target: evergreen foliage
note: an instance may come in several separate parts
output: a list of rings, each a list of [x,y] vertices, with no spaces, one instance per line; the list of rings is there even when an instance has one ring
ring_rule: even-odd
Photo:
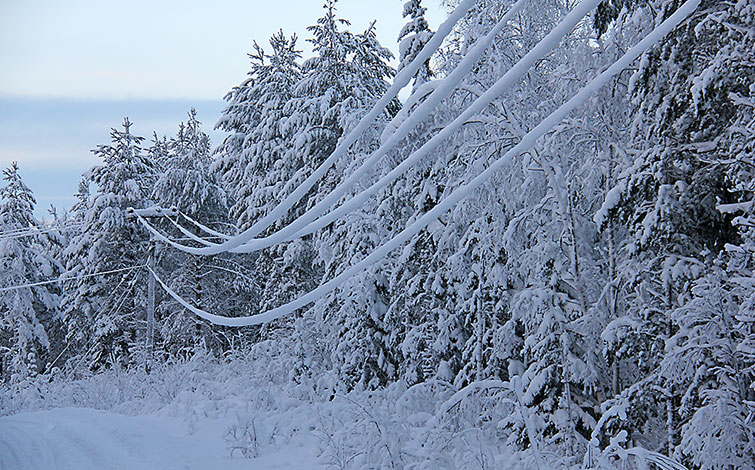
[[[33,212],[36,202],[31,190],[25,185],[20,175],[18,166],[15,162],[3,171],[4,184],[0,189],[0,269],[0,287],[3,291],[0,297],[0,380],[16,382],[45,371],[50,354],[58,351],[51,349],[59,305],[59,291],[55,285],[43,285],[18,287],[52,280],[60,273],[61,265],[54,256],[53,245],[54,235],[36,233],[45,227],[35,219]]]
[[[81,205],[83,228],[71,240],[64,253],[66,271],[62,278],[77,278],[66,291],[63,300],[63,320],[66,324],[68,341],[76,344],[79,353],[91,367],[97,368],[109,365],[130,365],[137,357],[136,348],[140,332],[144,329],[133,317],[142,315],[146,304],[137,290],[134,294],[141,270],[137,268],[146,264],[149,237],[126,217],[127,207],[141,208],[148,205],[154,178],[155,162],[149,159],[140,145],[144,139],[131,133],[131,122],[126,118],[123,123],[123,130],[111,129],[111,144],[100,145],[92,152],[103,161],[84,175],[86,186],[95,185],[96,189]],[[127,269],[109,276],[99,276],[94,274]]]
[[[421,0],[408,0],[404,5],[402,14],[404,18],[408,18],[408,22],[401,30],[398,37],[399,45],[399,65],[397,71],[401,71],[404,67],[414,60],[419,53],[424,47],[432,36],[432,32],[425,17],[426,9],[421,4]],[[430,79],[433,75],[428,61],[419,69],[414,78],[413,87],[415,90]]]

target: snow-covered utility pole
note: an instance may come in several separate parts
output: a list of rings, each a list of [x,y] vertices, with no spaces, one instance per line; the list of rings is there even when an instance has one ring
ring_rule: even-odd
[[[145,364],[145,370],[150,373],[154,354],[155,307],[155,280],[154,276],[157,250],[157,241],[154,235],[151,233],[150,238],[148,269],[149,267],[148,283],[148,297],[146,317],[147,321]],[[169,208],[162,208],[157,206],[144,209],[127,208],[126,214],[128,218],[134,218],[138,215],[142,217],[149,217],[151,218],[177,216],[178,212],[175,207]]]

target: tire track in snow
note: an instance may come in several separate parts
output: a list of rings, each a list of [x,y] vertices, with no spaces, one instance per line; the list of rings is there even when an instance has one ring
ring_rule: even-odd
[[[315,442],[304,435],[289,446],[269,450],[256,459],[231,458],[222,436],[229,422],[221,420],[206,420],[199,424],[195,433],[189,433],[185,422],[177,418],[153,416],[126,416],[110,412],[79,408],[62,408],[45,411],[29,412],[0,418],[0,470],[107,470],[134,469],[185,470],[285,468],[294,470],[324,468],[317,463]]]

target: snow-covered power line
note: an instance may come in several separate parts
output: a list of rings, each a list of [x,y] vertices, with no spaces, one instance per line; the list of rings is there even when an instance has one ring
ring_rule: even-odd
[[[92,317],[92,322],[93,324],[101,317],[109,303],[110,299],[114,296],[118,289],[134,271],[134,269],[130,269],[128,273],[122,277],[116,286],[105,299],[105,301],[100,308]],[[74,342],[67,342],[65,347],[55,359],[46,366],[45,372],[48,373],[54,370],[55,365],[73,343]],[[124,291],[120,298],[116,303],[116,313],[125,298],[126,294],[134,287],[135,283],[132,282],[128,290]],[[85,353],[82,357],[76,367],[70,371],[66,380],[70,379],[75,370],[81,363],[86,355]],[[94,336],[89,336],[86,348],[92,343]],[[140,265],[135,268],[141,268],[145,265]],[[90,350],[86,351],[88,355]]]
[[[0,288],[0,292],[3,292],[25,288],[35,287],[45,285],[86,278],[111,274],[128,271],[144,267],[146,265],[139,265],[137,266],[93,273],[73,277],[61,278],[45,281],[12,286]]]
[[[479,39],[456,67],[445,79],[437,81],[436,85],[410,117],[402,122],[371,156],[363,162],[357,170],[335,188],[322,200],[287,226],[266,237],[251,240],[240,247],[229,250],[233,252],[247,253],[259,250],[282,242],[291,240],[303,234],[298,232],[310,229],[305,233],[311,233],[326,225],[325,223],[314,229],[306,226],[316,219],[347,193],[349,188],[362,179],[367,172],[396,145],[404,138],[435,108],[447,97],[448,97],[471,71],[482,55],[509,21],[518,13],[528,0],[519,0],[498,22],[485,36]],[[204,249],[177,244],[165,238],[161,240],[185,251],[198,255]],[[207,247],[219,245],[197,237],[195,241]],[[522,73],[511,80],[512,83],[524,74]]]
[[[99,311],[96,312],[92,318],[92,323],[94,323],[103,316],[109,303],[110,299],[114,296],[118,289],[126,280],[134,270],[130,270],[127,274],[123,276],[115,287],[106,298]],[[86,351],[81,357],[77,363],[69,372],[66,378],[66,382],[70,380],[85,359],[92,351],[96,346],[97,342],[94,341],[95,335],[89,335],[86,346],[85,345]],[[128,293],[133,290],[136,284],[133,278],[128,287],[116,302],[115,307],[108,313],[115,314],[123,304]],[[140,265],[135,267],[135,269],[145,268],[147,265]],[[140,273],[137,270],[135,277]],[[142,257],[143,262],[147,260]]]
[[[519,155],[534,146],[536,142],[577,108],[583,104],[598,90],[631,64],[643,53],[673,30],[699,6],[701,0],[688,0],[673,14],[603,72],[580,89],[578,93],[552,113],[524,136],[521,141],[472,180],[456,189],[438,204],[393,238],[379,247],[363,260],[350,267],[334,278],[295,300],[257,315],[242,317],[227,317],[210,313],[191,305],[175,293],[153,271],[152,274],[168,293],[183,306],[200,317],[217,325],[234,326],[246,326],[266,323],[286,315],[317,300],[338,287],[347,279],[381,260],[394,250],[404,244],[460,201],[469,195],[506,164]]]
[[[57,227],[64,227],[69,225],[74,226],[83,224],[82,222],[73,220],[69,220],[67,221],[58,222],[52,223],[48,223],[44,224],[40,227],[31,226],[8,230],[0,233],[0,237],[8,235],[18,234],[16,233],[31,231],[36,230],[51,229]]]
[[[48,233],[66,231],[73,228],[80,227],[83,223],[72,223],[64,225],[53,226],[42,228],[33,228],[13,230],[0,233],[0,240],[9,240],[33,236]]]
[[[462,127],[468,121],[483,110],[491,103],[524,76],[531,67],[554,49],[563,37],[567,35],[601,0],[583,0],[547,35],[531,50],[515,64],[491,87],[477,99],[455,119],[382,178],[341,205],[325,215],[316,219],[318,215],[313,209],[312,214],[304,214],[290,226],[288,239],[280,240],[269,237],[258,242],[253,240],[239,248],[238,252],[252,252],[277,243],[316,232],[341,217],[362,206],[364,202],[397,179],[411,167],[427,156]],[[406,121],[415,121],[417,125],[424,118],[422,110],[419,110]],[[474,50],[478,47],[484,49],[493,38],[489,34],[483,44],[476,45],[472,52],[482,53]],[[492,32],[496,35],[504,25],[502,20]],[[469,73],[476,60],[465,66],[465,75]],[[514,13],[524,3],[519,1],[510,13]],[[325,204],[321,204],[319,213],[325,212]],[[504,20],[508,21],[509,15],[505,15]],[[302,227],[294,232],[293,227]],[[364,174],[355,175],[361,178]],[[321,202],[326,202],[328,197]]]
[[[180,239],[184,241],[194,241],[206,246],[216,246],[216,244],[198,236],[180,224],[176,219],[180,215],[194,223],[199,227],[209,233],[212,229],[205,227],[179,211],[174,207],[168,209],[157,206],[141,209],[127,208],[127,217],[164,217],[182,233],[187,237]],[[227,239],[231,237],[220,234],[218,235],[212,235],[211,238],[216,238]]]
[[[194,234],[178,223],[177,221],[170,217],[166,217],[171,223],[173,225],[182,233],[186,236],[188,240],[194,241],[201,244],[205,246],[212,246],[216,245]]]
[[[0,237],[4,237],[16,235],[20,233],[25,233],[38,230],[40,229],[33,227],[27,227],[25,228],[21,228],[12,230],[8,230],[4,232],[0,232]]]
[[[523,6],[526,0],[519,0],[484,38],[480,39],[455,69],[393,134],[362,166],[311,209],[284,228],[266,237],[251,240],[239,247],[228,250],[239,253],[249,253],[308,234],[313,233],[359,207],[370,197],[397,179],[408,169],[430,153],[475,115],[481,111],[521,78],[536,62],[544,57],[558,45],[559,41],[573,29],[601,0],[585,0],[572,10],[569,15],[508,71],[487,91],[478,98],[458,117],[390,172],[375,183],[323,217],[317,218],[344,195],[350,186],[362,179],[371,166],[415,127],[469,74],[479,58],[506,24]],[[179,244],[162,235],[144,220],[139,220],[160,240],[174,247],[193,254],[204,254],[208,248],[197,248]],[[207,246],[209,242],[199,241]]]
[[[171,242],[165,236],[161,240],[183,251],[194,254],[207,255],[216,254],[232,250],[251,240],[275,222],[287,214],[290,209],[305,195],[339,158],[343,156],[347,151],[369,127],[385,108],[411,80],[419,69],[425,64],[440,47],[455,25],[474,5],[477,0],[463,0],[447,19],[441,24],[436,32],[413,61],[399,72],[394,79],[393,83],[367,114],[360,120],[353,130],[340,141],[333,152],[314,172],[268,214],[256,222],[248,229],[228,240],[216,246],[209,246],[197,248]],[[140,221],[149,228],[149,224],[140,217]],[[157,231],[152,230],[157,237]]]
[[[179,215],[205,232],[213,236],[224,239],[229,240],[234,237],[214,230],[200,223],[194,219],[180,211],[179,210]]]

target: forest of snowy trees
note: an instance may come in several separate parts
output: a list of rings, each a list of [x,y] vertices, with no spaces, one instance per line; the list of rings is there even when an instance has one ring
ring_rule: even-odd
[[[123,381],[116,401],[146,396],[141,383],[172,379],[160,401],[166,404],[224,367],[262,375],[297,397],[324,403],[345,397],[356,412],[322,419],[323,455],[334,468],[641,468],[736,469],[755,467],[755,0],[704,0],[683,22],[546,133],[532,148],[509,159],[487,180],[400,246],[314,301],[263,324],[239,327],[213,325],[156,286],[154,351],[148,348],[147,316],[151,256],[157,277],[191,306],[223,317],[250,317],[292,302],[353,266],[423,217],[509,152],[533,129],[676,11],[682,0],[592,0],[597,7],[517,77],[507,73],[579,5],[576,0],[446,0],[449,11],[462,16],[437,52],[412,72],[408,99],[391,98],[366,127],[363,118],[433,38],[421,0],[406,0],[397,57],[377,40],[375,23],[358,33],[338,13],[336,0],[327,0],[322,15],[300,36],[311,43],[312,56],[303,59],[301,37],[282,31],[252,47],[250,73],[224,97],[227,104],[216,127],[226,133],[222,142],[211,142],[193,109],[172,136],[136,136],[128,118],[92,151],[102,162],[82,175],[75,206],[39,222],[33,215],[35,199],[16,164],[4,170],[0,198],[0,414],[61,405],[105,406],[97,377]],[[336,152],[339,158],[286,212],[255,233],[276,242],[260,249],[208,250],[255,226]],[[147,220],[172,243],[196,250],[180,250],[148,231],[127,208],[177,207],[177,215]],[[352,208],[317,225],[316,217],[353,199]],[[505,81],[507,85],[486,103],[486,91]],[[313,217],[287,233],[284,229],[309,214]],[[456,119],[477,102],[481,111]],[[354,144],[338,146],[353,134]],[[156,365],[144,371],[151,354]]]

